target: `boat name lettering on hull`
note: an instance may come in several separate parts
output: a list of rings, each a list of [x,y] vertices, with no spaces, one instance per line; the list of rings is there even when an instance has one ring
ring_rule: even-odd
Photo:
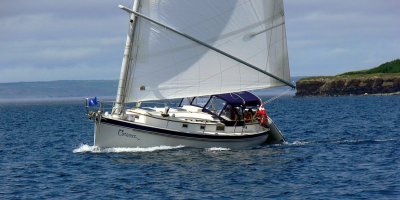
[[[118,135],[118,136],[122,136],[130,138],[134,138],[138,140],[141,140],[134,134],[132,134],[124,132],[124,130],[120,129],[119,128]]]

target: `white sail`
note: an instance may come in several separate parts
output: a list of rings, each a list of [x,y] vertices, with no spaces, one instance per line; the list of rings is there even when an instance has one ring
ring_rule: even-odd
[[[136,24],[125,102],[130,102],[198,96],[274,87],[284,85],[280,82],[270,77],[221,54],[181,36],[173,32],[139,17]],[[255,66],[289,82],[290,78],[287,50],[283,4],[283,0],[200,0],[171,1],[163,0],[146,0],[141,2],[139,12],[157,21],[172,27]]]

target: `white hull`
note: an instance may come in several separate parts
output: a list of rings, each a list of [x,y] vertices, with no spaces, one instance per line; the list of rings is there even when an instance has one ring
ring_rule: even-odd
[[[95,128],[95,140],[94,142],[95,146],[104,147],[143,147],[141,148],[160,146],[179,146],[181,145],[189,147],[204,148],[219,147],[237,149],[247,148],[257,146],[266,141],[268,134],[262,134],[256,137],[243,139],[235,138],[233,135],[231,139],[225,137],[220,139],[216,138],[209,138],[193,137],[194,134],[188,133],[182,133],[182,136],[168,134],[157,132],[146,131],[123,126],[115,125],[107,123],[96,123]]]
[[[187,133],[171,130],[158,128],[124,120],[110,119],[103,119],[102,122],[95,122],[94,145],[102,148],[117,147],[140,147],[142,148],[160,146],[180,146],[180,145],[188,147],[205,148],[218,147],[234,149],[243,149],[258,146],[264,143],[268,140],[271,143],[279,143],[283,142],[283,138],[279,130],[274,126],[273,130],[279,131],[273,133],[268,129],[260,133],[236,135],[223,135],[216,133],[214,135],[197,133]],[[271,119],[269,120],[270,124],[274,125]]]

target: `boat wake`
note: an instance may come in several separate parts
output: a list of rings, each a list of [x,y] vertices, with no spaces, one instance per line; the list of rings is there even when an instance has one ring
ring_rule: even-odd
[[[210,151],[229,151],[232,149],[220,147],[211,147],[213,148],[208,148],[205,150]]]
[[[302,141],[286,142],[286,141],[282,144],[275,144],[281,146],[281,145],[296,146],[302,146],[308,144],[310,144],[310,142]]]
[[[396,141],[396,139],[373,139],[357,140],[353,140],[350,139],[346,140],[331,140],[313,141],[299,141],[289,142],[285,142],[282,144],[277,144],[278,146],[282,145],[293,146],[302,146],[312,144],[357,144],[372,143],[376,143],[389,142]]]
[[[334,141],[331,143],[344,144],[357,144],[372,143],[376,143],[389,142],[396,141],[396,139],[366,139],[364,140],[346,140]]]
[[[96,146],[92,146],[85,144],[81,144],[81,146],[73,150],[73,153],[118,153],[137,152],[151,152],[164,150],[168,150],[181,148],[185,147],[183,145],[175,146],[160,146],[144,148],[137,147],[131,148],[118,147],[110,148],[101,148]]]

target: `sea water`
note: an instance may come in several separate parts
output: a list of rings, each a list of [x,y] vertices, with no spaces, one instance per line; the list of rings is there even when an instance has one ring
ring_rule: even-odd
[[[40,102],[4,103],[0,104],[0,199],[400,199],[400,96],[351,96],[349,97],[320,97],[304,98],[284,97],[274,101],[266,106],[268,113],[286,136],[287,143],[280,145],[259,146],[251,149],[241,150],[233,150],[217,147],[206,149],[199,149],[180,146],[173,147],[163,146],[148,148],[118,148],[100,149],[92,145],[93,123],[86,118],[83,102]]]

